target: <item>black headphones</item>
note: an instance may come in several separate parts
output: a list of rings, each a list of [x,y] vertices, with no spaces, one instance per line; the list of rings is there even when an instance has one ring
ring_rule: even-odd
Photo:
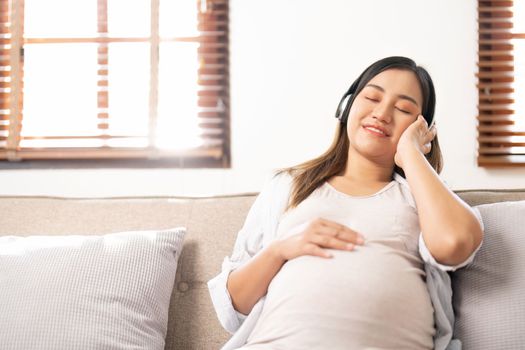
[[[338,105],[335,116],[342,124],[346,124],[351,106],[354,98],[354,94],[361,79],[360,76],[350,87],[346,93],[343,96],[341,100]]]

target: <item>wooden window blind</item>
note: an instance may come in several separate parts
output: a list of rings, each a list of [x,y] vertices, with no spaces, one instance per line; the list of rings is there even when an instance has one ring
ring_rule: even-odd
[[[229,0],[142,0],[131,2],[123,0],[96,0],[79,2],[64,0],[0,0],[0,160],[9,161],[44,159],[183,159],[185,164],[230,167],[229,106]]]
[[[523,1],[499,0],[478,0],[479,41],[478,82],[479,97],[478,114],[478,165],[488,167],[525,166],[525,39],[525,5]]]

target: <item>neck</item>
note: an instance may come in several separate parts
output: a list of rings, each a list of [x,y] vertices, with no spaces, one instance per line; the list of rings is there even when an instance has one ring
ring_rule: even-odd
[[[386,165],[367,158],[356,152],[351,149],[349,151],[347,163],[345,170],[342,176],[350,180],[357,182],[382,182],[380,183],[390,182],[392,179],[394,168],[393,164]]]

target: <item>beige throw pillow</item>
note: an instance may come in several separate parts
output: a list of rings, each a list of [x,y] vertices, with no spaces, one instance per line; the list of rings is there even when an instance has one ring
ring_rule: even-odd
[[[0,237],[0,343],[2,349],[25,349],[163,349],[167,328],[169,303],[178,261],[186,228],[177,228],[170,230],[156,231],[127,232],[97,236],[32,236],[26,237],[8,236]]]

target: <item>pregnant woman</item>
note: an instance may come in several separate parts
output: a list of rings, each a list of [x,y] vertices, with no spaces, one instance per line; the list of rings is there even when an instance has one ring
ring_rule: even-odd
[[[299,165],[279,171],[257,197],[238,236],[232,255],[224,261],[221,273],[207,284],[221,324],[235,336],[222,349],[266,350],[320,349],[445,349],[449,342],[435,341],[443,333],[435,316],[435,305],[441,306],[435,293],[429,293],[425,264],[446,272],[464,266],[472,260],[482,241],[482,229],[476,213],[443,184],[438,175],[441,169],[441,155],[433,122],[435,95],[432,81],[426,70],[405,57],[387,57],[372,64],[361,74],[344,95],[336,113],[339,123],[333,143],[323,155]]]

